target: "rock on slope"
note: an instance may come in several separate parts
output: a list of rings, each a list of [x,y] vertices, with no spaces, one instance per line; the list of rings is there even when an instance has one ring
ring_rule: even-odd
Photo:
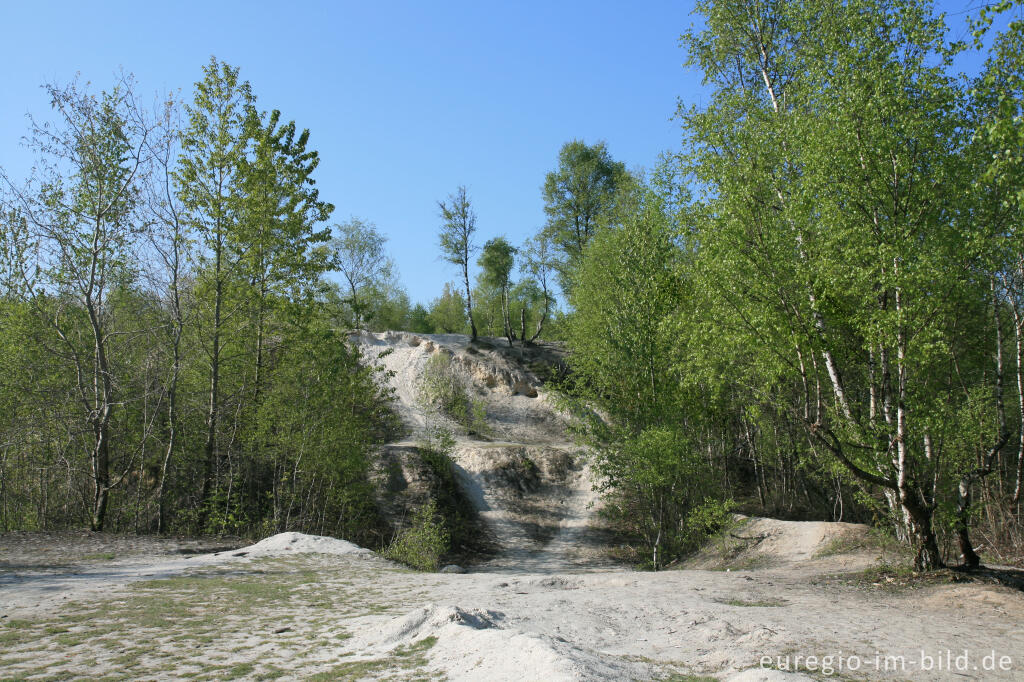
[[[474,344],[464,335],[424,335],[405,332],[355,333],[351,337],[369,362],[382,366],[395,395],[395,406],[409,432],[407,439],[382,448],[380,469],[385,491],[382,502],[387,517],[401,519],[409,502],[420,503],[438,486],[416,457],[429,426],[446,426],[456,438],[452,458],[460,490],[480,518],[498,552],[474,569],[538,571],[579,569],[603,564],[602,535],[594,522],[593,479],[582,450],[569,439],[566,420],[553,403],[539,375],[558,367],[562,357],[558,348],[549,344],[509,348],[504,341],[482,339]],[[469,436],[463,427],[423,403],[419,390],[429,360],[437,354],[446,354],[469,395],[483,406],[486,416],[485,436]]]

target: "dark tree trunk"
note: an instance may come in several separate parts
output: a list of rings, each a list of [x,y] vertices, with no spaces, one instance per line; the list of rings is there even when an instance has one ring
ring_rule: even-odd
[[[961,478],[958,487],[958,498],[956,524],[958,543],[965,567],[974,569],[980,565],[980,559],[973,548],[969,532],[973,484],[991,473],[993,463],[1009,439],[1009,433],[1006,422],[1003,394],[1004,390],[1004,369],[1003,365],[1001,319],[999,312],[1000,302],[995,277],[990,278],[995,336],[995,357],[996,361],[995,382],[995,391],[998,427],[995,442],[983,456],[978,466]]]
[[[216,278],[210,376],[206,420],[207,431],[204,446],[204,467],[200,501],[200,527],[205,526],[208,513],[207,504],[213,485],[213,480],[216,470],[216,434],[218,425],[219,405],[220,342],[223,295],[222,254],[223,250],[222,237],[218,233],[215,260],[215,274]]]
[[[95,432],[96,443],[93,454],[94,482],[94,495],[92,515],[90,529],[97,532],[103,530],[109,497],[110,483],[109,460],[109,436],[107,424],[97,424]]]
[[[472,311],[471,291],[468,274],[468,252],[463,263],[464,282],[467,295],[466,312],[471,328],[471,340],[476,341],[478,337],[478,333],[473,316]]]
[[[911,532],[916,541],[918,548],[913,565],[917,571],[927,571],[944,567],[932,522],[932,510],[921,505],[910,497],[901,500],[901,504],[907,513],[912,525]]]
[[[971,476],[966,476],[961,479],[958,489],[958,498],[956,528],[958,544],[963,561],[963,565],[967,568],[977,568],[980,564],[980,559],[973,547],[969,534],[969,513],[971,501]]]

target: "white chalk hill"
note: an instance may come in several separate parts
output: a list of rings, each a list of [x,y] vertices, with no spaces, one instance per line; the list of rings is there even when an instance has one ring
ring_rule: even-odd
[[[586,570],[608,565],[596,516],[594,480],[583,450],[570,439],[565,419],[533,369],[557,360],[560,352],[550,344],[522,347],[518,342],[510,348],[504,339],[481,339],[475,344],[465,335],[429,335],[404,332],[356,333],[351,336],[369,363],[383,365],[396,396],[395,407],[409,433],[405,440],[391,445],[392,450],[413,447],[423,440],[428,427],[442,426],[450,430],[457,442],[451,455],[461,487],[498,544],[498,554],[472,569],[476,571],[560,572]],[[486,413],[486,434],[468,435],[465,428],[423,403],[420,389],[428,362],[436,354],[446,354],[471,397],[482,404]]]

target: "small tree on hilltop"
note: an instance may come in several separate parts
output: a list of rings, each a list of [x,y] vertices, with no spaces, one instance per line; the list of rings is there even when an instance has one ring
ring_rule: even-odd
[[[442,255],[447,261],[461,268],[466,292],[466,315],[470,324],[472,341],[477,339],[477,330],[472,313],[472,302],[469,275],[470,254],[477,250],[473,242],[473,236],[476,230],[476,215],[472,208],[464,186],[460,186],[454,194],[449,195],[447,202],[439,201],[440,216],[443,221],[439,236]]]
[[[509,302],[510,277],[514,264],[516,250],[503,236],[489,240],[485,245],[477,264],[483,268],[485,282],[499,290],[504,333],[511,346],[515,336],[510,323]]]

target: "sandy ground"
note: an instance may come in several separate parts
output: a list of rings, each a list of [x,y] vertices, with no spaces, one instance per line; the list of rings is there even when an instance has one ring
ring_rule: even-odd
[[[772,567],[750,570],[678,570],[653,574],[613,568],[551,573],[497,569],[459,575],[413,573],[340,541],[285,534],[254,547],[186,558],[171,558],[152,540],[153,554],[82,560],[67,570],[19,562],[13,555],[24,538],[0,537],[5,564],[0,571],[0,678],[296,678],[300,679],[423,678],[518,680],[669,679],[672,674],[710,675],[722,679],[801,679],[792,673],[761,672],[762,656],[769,668],[801,668],[817,679],[826,660],[838,679],[1022,679],[1024,675],[1024,594],[988,584],[940,585],[898,589],[873,584],[842,570],[872,559],[864,553],[802,559],[771,551]],[[817,535],[825,524],[756,520],[739,531],[770,531],[778,542]],[[960,658],[965,670],[936,670],[949,654],[954,669]]]
[[[17,533],[0,536],[0,679],[400,679],[521,680],[727,679],[736,681],[826,679],[1024,679],[1024,593],[984,582],[898,585],[888,574],[866,572],[880,556],[866,528],[849,524],[743,519],[680,569],[649,574],[609,563],[594,518],[592,476],[536,378],[500,356],[467,352],[464,337],[416,337],[394,334],[362,337],[364,347],[385,350],[411,443],[430,418],[415,403],[415,379],[429,353],[448,349],[466,368],[495,428],[489,441],[460,436],[453,456],[466,491],[501,544],[500,553],[465,574],[414,573],[341,540],[283,533],[248,548],[231,539],[195,541],[121,537],[81,533],[49,534]],[[528,486],[507,474],[528,459],[538,470]]]

